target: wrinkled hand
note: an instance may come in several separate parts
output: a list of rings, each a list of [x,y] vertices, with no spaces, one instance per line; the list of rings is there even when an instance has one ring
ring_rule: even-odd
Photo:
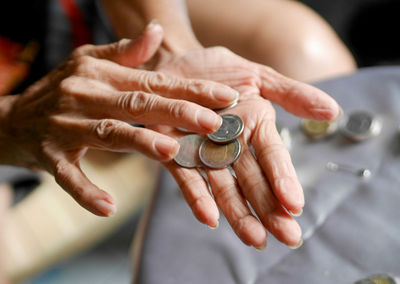
[[[198,104],[212,108],[229,105],[238,96],[237,91],[218,83],[201,80],[176,78],[160,73],[128,68],[142,64],[153,56],[161,43],[163,32],[161,26],[153,24],[147,28],[136,42],[125,40],[110,45],[100,46],[83,46],[74,51],[70,57],[55,70],[29,88],[22,94],[6,98],[10,105],[4,128],[11,148],[8,163],[16,165],[44,169],[53,174],[57,182],[81,205],[95,214],[107,217],[115,211],[114,201],[108,193],[100,189],[87,178],[80,168],[79,161],[88,148],[93,148],[114,151],[139,151],[156,160],[167,161],[173,158],[178,151],[179,145],[175,139],[145,128],[132,126],[128,123],[151,124],[163,124],[190,129],[197,132],[210,133],[219,128],[222,119],[214,112]]]
[[[232,165],[238,179],[233,178],[228,169],[207,169],[206,171],[215,201],[210,194],[206,183],[197,170],[179,167],[175,162],[164,163],[177,181],[186,200],[198,220],[212,227],[217,227],[219,215],[218,206],[226,217],[235,232],[244,243],[260,249],[266,246],[267,229],[279,240],[291,247],[298,247],[301,243],[301,228],[291,215],[301,214],[304,203],[303,191],[297,177],[288,152],[284,146],[275,125],[275,112],[270,100],[280,105],[289,112],[302,117],[328,121],[333,119],[339,114],[339,108],[336,102],[325,93],[311,86],[286,78],[270,68],[250,62],[221,47],[216,47],[190,52],[182,56],[178,56],[158,67],[158,71],[189,78],[199,78],[216,81],[230,86],[241,92],[240,100],[237,106],[224,112],[239,115],[244,121],[245,129],[240,139],[243,147],[241,157]],[[157,127],[158,130],[173,136],[178,134],[168,127]],[[251,213],[247,200],[257,215]],[[254,149],[255,156],[250,150],[250,144]]]

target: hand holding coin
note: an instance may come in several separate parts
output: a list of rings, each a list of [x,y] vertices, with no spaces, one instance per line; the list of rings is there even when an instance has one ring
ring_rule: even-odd
[[[267,231],[273,234],[276,238],[290,247],[296,248],[302,244],[301,229],[293,216],[301,214],[304,203],[304,196],[289,155],[275,126],[275,111],[270,101],[275,102],[291,113],[308,119],[327,121],[333,120],[339,113],[339,105],[325,93],[309,85],[289,79],[269,68],[246,60],[221,47],[216,47],[194,51],[163,65],[159,70],[168,74],[194,78],[213,80],[227,85],[239,91],[241,95],[238,104],[232,108],[220,111],[220,115],[227,111],[242,118],[244,125],[243,133],[237,138],[241,145],[241,156],[231,165],[236,175],[235,178],[227,168],[217,169],[205,168],[208,180],[213,196],[210,194],[208,185],[196,168],[183,168],[173,161],[165,164],[177,182],[188,204],[199,221],[211,227],[218,226],[219,213],[218,206],[239,238],[246,244],[261,249],[266,245]],[[156,130],[174,137],[187,135],[173,128],[157,125]]]

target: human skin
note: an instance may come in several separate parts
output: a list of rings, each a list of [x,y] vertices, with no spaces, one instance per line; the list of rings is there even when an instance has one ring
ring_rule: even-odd
[[[158,6],[152,6],[151,1],[142,4],[134,0],[122,0],[110,1],[102,0],[105,8],[118,38],[136,38],[147,22],[155,18],[161,22],[166,30],[166,36],[162,46],[167,50],[176,53],[202,46],[206,47],[219,46],[224,46],[241,56],[252,61],[271,67],[280,73],[293,79],[308,82],[319,80],[352,72],[356,70],[357,66],[353,56],[334,31],[319,15],[303,4],[297,1],[287,0],[191,0],[183,1],[177,0],[169,1],[166,6],[162,0]],[[184,7],[187,2],[187,11]],[[173,15],[170,20],[169,15]]]
[[[234,52],[252,61],[269,66],[284,75],[297,80],[309,82],[353,72],[357,67],[354,59],[350,52],[327,22],[316,13],[299,1],[287,0],[187,0],[188,10],[193,29],[199,41],[205,46],[214,46],[221,45],[227,47]]]
[[[240,239],[246,244],[261,249],[266,246],[267,231],[271,232],[279,240],[291,247],[298,247],[302,243],[300,226],[292,216],[301,214],[304,203],[303,191],[297,177],[288,152],[282,142],[275,126],[275,113],[271,102],[275,102],[293,114],[303,117],[325,121],[330,121],[339,115],[339,107],[335,101],[325,93],[309,85],[288,78],[278,73],[269,67],[251,62],[242,58],[223,47],[203,48],[194,35],[191,29],[183,1],[137,0],[102,1],[118,36],[134,36],[135,30],[154,18],[165,28],[165,37],[152,68],[163,73],[188,78],[200,78],[223,83],[241,92],[239,104],[228,112],[239,115],[245,123],[245,129],[241,139],[243,150],[241,157],[233,165],[237,178],[236,180],[227,169],[216,170],[208,169],[206,171],[215,200],[210,194],[207,184],[197,170],[183,168],[172,162],[163,163],[176,180],[188,204],[199,221],[213,228],[218,227],[219,207]],[[183,134],[170,127],[156,125],[150,128],[177,138]],[[248,205],[247,200],[257,215],[253,215]],[[250,145],[254,147],[255,157],[250,150]]]
[[[89,148],[123,152],[139,151],[153,159],[164,162],[171,160],[179,150],[179,143],[173,138],[146,128],[133,126],[129,123],[136,123],[149,125],[161,123],[175,127],[182,127],[200,133],[211,133],[217,130],[221,123],[221,118],[210,109],[227,106],[237,98],[238,92],[222,84],[210,81],[172,77],[163,73],[140,70],[132,68],[145,62],[152,57],[162,41],[163,30],[160,25],[150,24],[137,41],[123,40],[113,44],[101,46],[86,45],[76,49],[66,61],[42,79],[31,86],[21,94],[0,97],[0,163],[45,170],[54,175],[56,182],[81,205],[98,216],[110,216],[116,211],[116,205],[112,196],[92,183],[81,170],[79,161]]]

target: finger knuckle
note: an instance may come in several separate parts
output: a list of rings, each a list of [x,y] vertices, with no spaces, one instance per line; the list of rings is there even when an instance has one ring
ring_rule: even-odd
[[[144,92],[136,91],[138,92],[130,92],[122,96],[118,99],[118,107],[123,110],[127,112],[131,115],[135,117],[139,116],[150,111],[151,111],[155,102],[154,101],[150,95]]]
[[[77,48],[72,52],[70,57],[73,58],[79,57],[84,55],[88,54],[90,50],[94,49],[94,45],[90,44],[85,44]]]
[[[266,182],[263,178],[261,178],[259,173],[253,173],[249,171],[249,173],[248,173],[241,178],[240,183],[242,187],[242,188],[246,188],[249,189],[249,193],[251,194],[251,191],[255,191],[256,192],[261,190],[268,186]]]
[[[65,68],[61,70],[64,74],[66,70],[66,72],[71,75],[84,76],[86,76],[95,74],[96,70],[99,60],[93,57],[87,55],[83,55],[81,56],[76,56],[73,58],[68,59],[65,64]]]
[[[156,93],[158,89],[159,90],[163,88],[169,87],[173,87],[174,84],[172,80],[170,80],[168,76],[160,72],[144,72],[142,75],[142,89],[146,91],[152,93]],[[164,91],[166,90],[165,88]]]
[[[231,222],[231,226],[234,231],[239,235],[242,235],[243,231],[245,231],[247,228],[248,223],[252,221],[252,216],[248,214],[248,215],[241,216]]]
[[[185,83],[185,91],[188,95],[193,96],[197,96],[200,94],[210,94],[211,92],[211,86],[208,85],[203,82],[194,80],[191,80]]]
[[[224,55],[226,56],[230,55],[228,56],[235,54],[227,48],[223,46],[216,46],[211,48],[212,49],[219,53]]]
[[[274,114],[271,114],[266,117],[264,117],[258,125],[258,126],[255,127],[257,135],[254,136],[254,137],[262,139],[266,139],[268,135],[269,135],[274,132],[276,127],[275,123]]]
[[[94,128],[94,132],[97,138],[104,142],[111,144],[113,139],[111,139],[113,135],[118,129],[118,128],[122,126],[122,122],[117,121],[112,119],[103,119],[98,122],[97,123]]]
[[[178,179],[177,181],[178,185],[182,192],[182,193],[187,201],[188,201],[189,205],[194,203],[203,195],[199,195],[195,193],[193,193],[195,192],[189,189],[194,188],[199,188],[203,186],[204,186],[204,181],[202,177],[200,176],[190,176],[186,175],[183,179]]]
[[[127,45],[130,41],[129,39],[123,38],[125,39],[121,39],[113,44],[112,43],[112,48],[114,49],[116,53],[120,53],[124,52],[127,46]]]
[[[209,200],[210,196],[202,195],[190,200],[190,202],[188,204],[191,209],[192,207],[192,210],[198,210],[202,208],[202,204],[203,206]]]
[[[68,164],[66,161],[62,160],[56,162],[53,168],[53,174],[57,183],[61,185],[65,184],[68,178]]]
[[[82,184],[76,183],[72,186],[70,181],[75,178],[71,172],[71,165],[68,161],[64,160],[58,160],[54,165],[53,170],[53,174],[56,182],[70,195],[80,204],[84,206],[88,204],[87,192],[85,187]]]
[[[214,191],[214,196],[216,200],[219,204],[229,204],[233,199],[237,190],[235,184],[229,183],[230,182],[226,182],[220,185],[219,186],[219,190]]]
[[[86,76],[92,74],[96,68],[97,62],[96,64],[96,59],[90,56],[84,55],[85,56],[81,56],[75,59],[74,66],[73,70],[74,74],[78,75],[82,75]]]
[[[72,77],[68,77],[61,80],[58,86],[58,91],[61,93],[65,94],[69,94],[73,93],[79,83],[77,81],[75,76],[70,76]]]
[[[155,72],[157,73],[153,73],[152,76],[149,77],[149,82],[153,85],[157,86],[161,86],[168,85],[169,82],[170,84],[170,81],[166,75],[160,72]]]
[[[169,108],[169,112],[171,115],[173,117],[177,119],[181,119],[185,117],[187,112],[190,111],[190,104],[182,100],[178,100],[171,103],[170,102]]]

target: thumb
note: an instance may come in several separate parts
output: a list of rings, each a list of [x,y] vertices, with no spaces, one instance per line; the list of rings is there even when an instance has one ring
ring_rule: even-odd
[[[111,44],[98,46],[88,45],[83,46],[76,49],[72,56],[80,56],[87,55],[102,59],[106,59],[128,67],[136,67],[146,62],[151,59],[161,44],[163,37],[163,28],[153,20],[146,27],[138,39],[134,40],[127,39],[123,39],[117,42]]]
[[[99,216],[108,217],[112,215],[116,212],[116,205],[112,196],[92,183],[83,172],[77,163],[71,163],[65,160],[61,160],[56,163],[53,174],[57,183],[68,193],[83,207],[94,214]]]

